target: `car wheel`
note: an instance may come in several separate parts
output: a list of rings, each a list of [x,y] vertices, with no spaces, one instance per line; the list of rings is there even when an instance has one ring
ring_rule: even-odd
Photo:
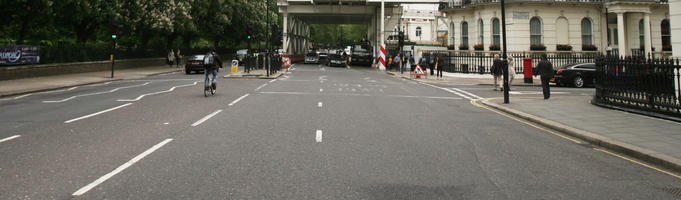
[[[577,76],[573,79],[573,83],[574,87],[581,88],[584,86],[584,81],[582,77],[581,76]]]

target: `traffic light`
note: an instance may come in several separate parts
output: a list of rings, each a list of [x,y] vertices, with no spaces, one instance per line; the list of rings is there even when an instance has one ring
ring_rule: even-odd
[[[119,33],[121,26],[117,21],[112,21],[111,24],[111,38],[115,40],[117,39],[117,36]]]
[[[247,38],[248,39],[250,40],[251,39],[251,35],[248,35]]]
[[[276,24],[272,24],[271,27],[272,35],[271,40],[273,45],[282,45],[282,40],[281,38],[282,34],[280,30],[278,25]]]

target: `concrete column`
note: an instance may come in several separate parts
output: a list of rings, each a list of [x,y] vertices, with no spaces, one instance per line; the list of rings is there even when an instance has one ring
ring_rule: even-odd
[[[282,31],[283,37],[282,36],[283,42],[283,43],[282,47],[287,54],[290,54],[289,44],[288,27],[288,15],[287,13],[283,13],[283,27]]]
[[[671,40],[673,52],[673,56],[677,58],[681,58],[681,0],[669,0],[669,10],[670,20]]]
[[[617,21],[618,33],[618,37],[619,41],[618,42],[618,46],[619,56],[622,57],[626,56],[628,50],[626,46],[627,41],[626,40],[625,32],[626,32],[624,25],[625,24],[624,19],[624,13],[617,13]]]
[[[651,34],[650,17],[650,13],[644,13],[644,45],[645,51],[644,49],[645,55],[645,56],[652,55],[652,43]]]

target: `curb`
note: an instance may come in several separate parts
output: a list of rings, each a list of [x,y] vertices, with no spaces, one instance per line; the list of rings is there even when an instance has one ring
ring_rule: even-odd
[[[107,82],[124,80],[133,79],[133,78],[114,78],[112,79],[92,82],[77,84],[62,86],[47,88],[34,90],[18,92],[5,94],[1,94],[0,97],[4,97],[21,95],[40,92],[41,92],[64,89],[79,86],[84,86],[94,84],[104,83]],[[168,74],[178,72],[183,70],[179,69],[178,70],[165,72],[154,73],[146,75],[143,77],[156,76],[166,74]]]
[[[669,169],[678,173],[681,173],[681,160],[676,158],[647,149],[642,148],[634,145],[622,142],[609,138],[590,132],[575,128],[556,122],[549,120],[544,120],[537,116],[513,109],[505,107],[495,103],[489,102],[489,99],[483,99],[481,103],[492,108],[535,123],[583,140],[597,146],[603,147],[616,152],[659,166]]]

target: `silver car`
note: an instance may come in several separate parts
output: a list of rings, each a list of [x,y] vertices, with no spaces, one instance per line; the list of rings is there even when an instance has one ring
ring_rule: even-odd
[[[319,62],[319,56],[315,53],[309,53],[305,55],[305,59],[304,63],[307,64],[318,64]]]

